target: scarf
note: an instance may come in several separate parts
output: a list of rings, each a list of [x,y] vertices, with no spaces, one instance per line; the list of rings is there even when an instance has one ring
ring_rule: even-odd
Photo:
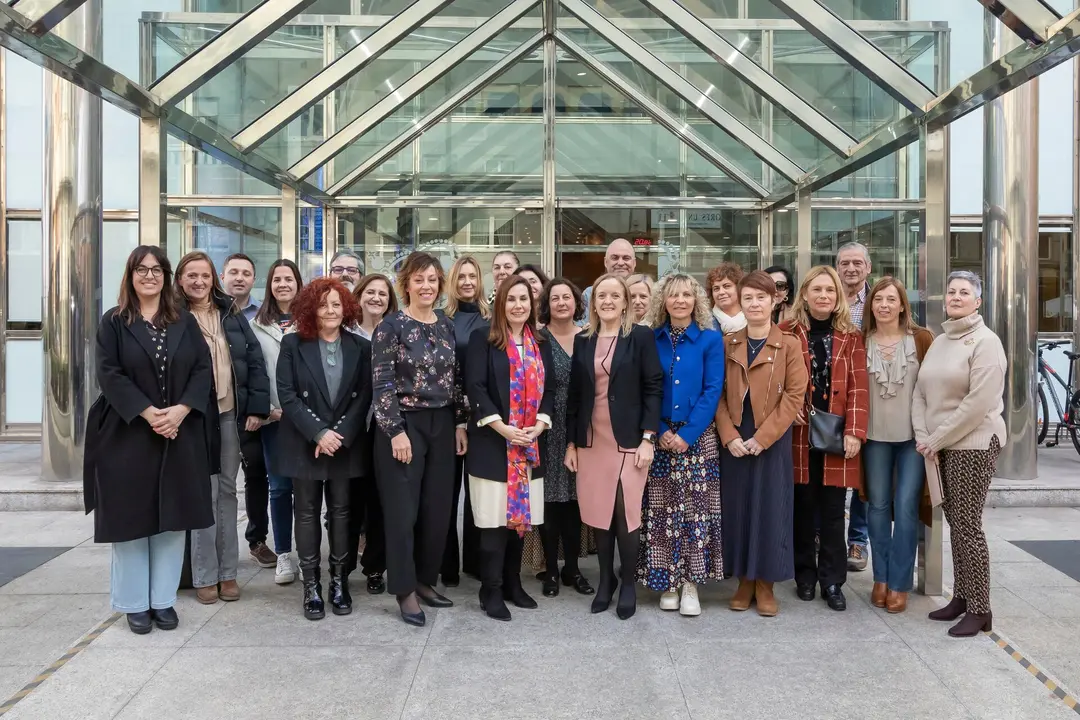
[[[223,331],[219,309],[213,302],[211,297],[202,303],[189,302],[189,307],[199,326],[202,334],[210,350],[218,410],[221,414],[235,408],[233,393],[232,361],[227,340]]]
[[[720,307],[714,307],[711,312],[719,325],[722,333],[726,335],[737,332],[745,328],[747,324],[744,315],[741,311],[733,316],[729,316],[718,308]]]
[[[523,347],[521,353],[513,341],[508,342],[506,350],[510,366],[509,425],[519,428],[529,428],[535,425],[541,399],[544,391],[545,374],[538,343],[527,325],[523,330]],[[507,440],[507,526],[523,537],[531,527],[531,517],[529,497],[529,468],[538,467],[540,459],[537,440],[527,446],[514,445]]]

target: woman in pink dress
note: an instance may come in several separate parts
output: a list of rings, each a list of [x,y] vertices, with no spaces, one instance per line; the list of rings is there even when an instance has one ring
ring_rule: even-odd
[[[567,448],[565,462],[568,469],[577,473],[577,490],[582,522],[594,528],[601,574],[591,612],[606,612],[619,582],[614,573],[614,549],[618,541],[622,577],[616,615],[628,620],[636,610],[635,569],[638,556],[642,501],[660,420],[663,389],[663,374],[653,334],[647,327],[635,325],[629,309],[629,291],[623,278],[607,273],[593,284],[588,328],[575,337],[567,412]]]

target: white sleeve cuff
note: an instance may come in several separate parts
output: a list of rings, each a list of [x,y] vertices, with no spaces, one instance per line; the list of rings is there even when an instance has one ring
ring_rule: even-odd
[[[477,427],[484,427],[489,424],[493,422],[501,419],[500,415],[495,414],[488,416],[481,419],[477,422]]]
[[[552,428],[552,422],[550,416],[545,413],[539,413],[536,419],[540,422],[544,422],[548,428]]]

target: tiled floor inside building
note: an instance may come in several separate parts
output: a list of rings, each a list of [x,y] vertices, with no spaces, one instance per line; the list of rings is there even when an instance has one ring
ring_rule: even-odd
[[[1076,541],[1080,541],[1080,509],[1009,509],[986,510],[991,547],[995,631],[1017,654],[1011,655],[988,635],[958,641],[924,616],[942,600],[914,596],[907,613],[893,616],[869,606],[870,571],[849,577],[847,613],[833,613],[820,601],[798,602],[790,585],[778,589],[782,612],[773,620],[727,610],[732,583],[702,590],[703,615],[690,619],[659,611],[656,594],[640,592],[638,614],[628,622],[588,612],[589,599],[565,589],[557,599],[546,599],[526,573],[526,586],[541,603],[537,611],[516,610],[511,624],[491,621],[480,612],[473,580],[445,593],[458,603],[448,610],[428,610],[429,624],[421,630],[403,625],[390,596],[368,596],[357,582],[354,614],[311,623],[300,614],[300,585],[276,586],[272,570],[259,570],[245,554],[241,562],[242,600],[201,607],[188,590],[179,600],[180,629],[135,637],[122,620],[100,631],[112,614],[108,606],[109,547],[92,544],[92,520],[79,513],[0,513],[0,715],[4,718],[242,719],[249,718],[525,718],[546,719],[659,718],[930,718],[1043,719],[1078,717],[1066,693],[1080,689],[1080,583],[1075,579]],[[80,643],[84,647],[17,702],[10,701]],[[595,580],[595,558],[583,566]]]

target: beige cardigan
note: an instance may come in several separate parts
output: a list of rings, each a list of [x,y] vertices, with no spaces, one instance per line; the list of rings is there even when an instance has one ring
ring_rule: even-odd
[[[986,326],[978,312],[964,318],[946,321],[943,325],[944,333],[935,338],[921,366],[912,401],[912,418],[916,441],[927,445],[936,452],[943,449],[985,450],[990,447],[991,438],[996,436],[1002,448],[1006,443],[1006,427],[1002,416],[1004,386],[1007,361],[1001,341],[995,333]]]

